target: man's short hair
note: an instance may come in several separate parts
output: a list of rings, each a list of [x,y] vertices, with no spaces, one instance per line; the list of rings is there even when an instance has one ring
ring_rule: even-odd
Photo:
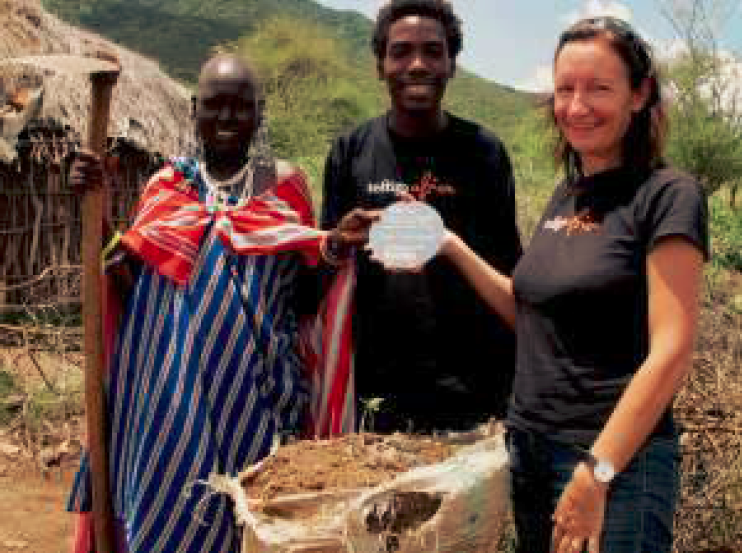
[[[372,39],[372,48],[377,60],[381,61],[385,56],[389,32],[389,29],[393,23],[402,18],[413,15],[432,18],[440,22],[445,32],[449,57],[454,61],[462,49],[463,39],[461,20],[454,12],[451,3],[445,0],[390,0],[378,12]]]

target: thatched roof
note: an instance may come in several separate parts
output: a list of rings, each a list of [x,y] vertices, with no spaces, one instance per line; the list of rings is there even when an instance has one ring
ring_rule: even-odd
[[[126,49],[90,32],[76,28],[44,11],[37,0],[0,0],[0,19],[3,23],[0,35],[0,79],[6,86],[24,82],[32,86],[42,84],[44,89],[43,103],[40,118],[53,120],[62,127],[69,126],[80,136],[87,137],[87,123],[90,95],[90,84],[87,76],[83,73],[60,68],[51,69],[45,64],[35,63],[39,56],[58,54],[94,57],[101,52],[114,54],[120,60],[121,72],[112,101],[110,136],[127,140],[140,149],[165,155],[183,154],[191,144],[190,94],[187,89],[167,76],[154,61]]]

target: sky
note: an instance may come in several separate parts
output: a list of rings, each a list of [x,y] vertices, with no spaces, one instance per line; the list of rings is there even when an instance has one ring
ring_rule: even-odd
[[[489,80],[523,90],[549,90],[551,86],[551,59],[559,33],[570,23],[583,16],[607,14],[620,17],[630,22],[640,34],[652,43],[658,55],[667,55],[680,49],[682,42],[666,14],[672,6],[679,8],[692,4],[693,0],[627,0],[622,2],[611,0],[452,0],[455,10],[462,20],[464,28],[464,49],[458,61],[459,65]],[[742,55],[742,0],[703,0],[703,5],[716,6],[717,12],[707,18],[711,23],[720,49],[731,54]],[[320,4],[333,8],[360,12],[373,19],[383,0],[317,0]]]

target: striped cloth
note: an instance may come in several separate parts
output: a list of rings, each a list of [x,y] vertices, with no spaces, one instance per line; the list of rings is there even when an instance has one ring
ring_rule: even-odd
[[[182,159],[166,167],[153,177],[143,191],[132,228],[122,238],[123,245],[155,268],[159,274],[169,277],[179,284],[186,284],[192,272],[207,230],[213,225],[215,233],[235,254],[267,255],[288,251],[301,251],[312,265],[316,265],[322,232],[316,229],[307,184],[302,174],[296,171],[284,176],[269,192],[249,200],[249,204],[239,203],[233,206],[221,206],[214,197],[207,193],[199,174],[197,162]]]
[[[309,406],[312,436],[352,430],[354,423],[350,346],[336,341],[349,338],[353,272],[341,272],[323,305],[319,317],[303,325],[307,336],[299,345],[299,323],[290,305],[301,262],[316,263],[322,232],[315,229],[305,181],[299,172],[282,179],[268,192],[232,209],[219,209],[208,202],[196,161],[182,159],[165,168],[145,187],[134,224],[122,239],[125,247],[145,262],[122,313],[109,368],[108,385],[110,476],[115,516],[122,525],[126,552],[238,552],[239,542],[228,500],[200,484],[212,473],[234,475],[266,455],[277,432],[300,430],[301,417]],[[75,512],[90,511],[91,496],[88,462],[84,457],[68,506]],[[77,553],[88,553],[90,545],[82,539]],[[310,362],[305,375],[300,350]]]
[[[309,415],[305,427],[305,437],[320,438],[349,433],[356,431],[356,411],[351,316],[353,312],[353,293],[356,283],[356,263],[350,263],[338,272],[321,303],[317,317],[304,320],[300,331],[300,350],[310,382],[310,396]]]

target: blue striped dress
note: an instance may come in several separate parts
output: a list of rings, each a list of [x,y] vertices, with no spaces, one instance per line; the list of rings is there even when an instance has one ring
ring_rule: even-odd
[[[233,514],[226,496],[213,494],[202,482],[212,473],[234,475],[268,454],[275,433],[297,431],[308,397],[297,354],[297,321],[291,305],[302,257],[296,253],[262,256],[248,255],[236,256],[223,246],[212,225],[205,237],[190,281],[183,287],[144,266],[125,305],[110,371],[108,386],[110,478],[115,516],[123,525],[128,553],[177,552],[239,552],[240,546]],[[89,511],[91,498],[89,466],[84,458],[70,500],[70,511]]]

